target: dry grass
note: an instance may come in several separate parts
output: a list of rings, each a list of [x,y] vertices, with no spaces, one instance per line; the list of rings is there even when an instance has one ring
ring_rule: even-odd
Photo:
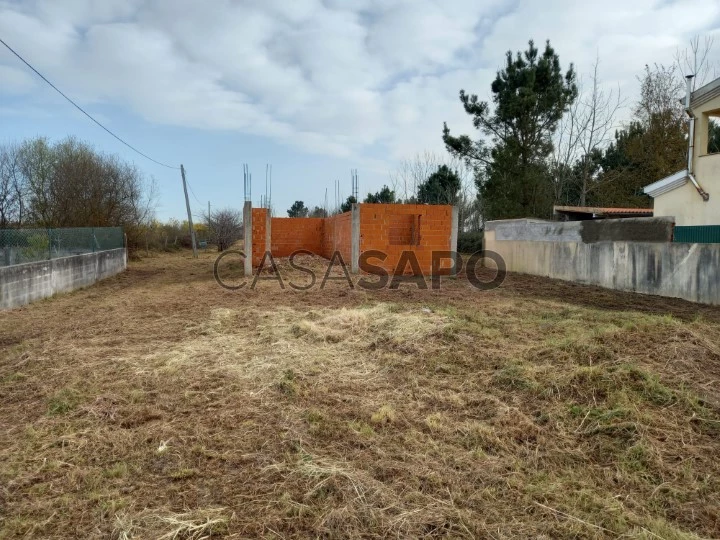
[[[91,288],[0,315],[0,538],[31,537],[144,538],[277,537],[644,538],[685,539],[720,536],[720,398],[720,311],[683,302],[624,294],[513,275],[502,289],[485,294],[450,279],[442,291],[346,291],[336,281],[322,291],[280,291],[275,282],[261,281],[258,291],[226,292],[212,282],[210,253],[197,262],[182,253],[135,262],[127,273]]]

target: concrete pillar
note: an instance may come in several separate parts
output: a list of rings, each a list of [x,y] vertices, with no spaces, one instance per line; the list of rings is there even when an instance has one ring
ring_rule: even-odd
[[[452,209],[451,226],[450,245],[450,249],[453,253],[457,253],[457,248],[459,225],[459,209],[457,206],[453,206]],[[455,255],[454,268],[457,269],[459,266],[459,255]],[[456,275],[457,272],[454,269],[452,275]]]
[[[351,231],[351,273],[356,274],[359,272],[360,241],[360,209],[359,204],[352,204],[351,217],[352,228]]]
[[[244,250],[245,254],[244,271],[245,276],[249,276],[252,275],[252,238],[253,234],[252,227],[252,201],[245,201],[244,205],[243,216],[244,238]]]

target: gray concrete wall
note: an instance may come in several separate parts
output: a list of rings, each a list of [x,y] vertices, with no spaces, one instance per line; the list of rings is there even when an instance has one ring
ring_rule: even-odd
[[[608,241],[671,242],[673,237],[674,220],[670,217],[660,217],[658,218],[634,218],[557,222],[527,219],[493,221],[486,224],[485,231],[495,231],[495,236],[498,241],[524,240],[542,242],[576,242],[591,243]]]
[[[680,298],[695,302],[720,305],[720,244],[695,244],[648,242],[601,242],[589,243],[566,241],[498,240],[495,230],[485,230],[485,249],[497,252],[503,257],[508,271],[530,274],[626,291]]]
[[[112,276],[125,270],[127,266],[127,254],[124,248],[117,249],[4,267],[0,267],[0,310],[21,306],[37,300],[91,285],[102,279]]]
[[[253,234],[252,227],[252,201],[245,201],[244,205],[243,214],[244,242],[244,251],[245,255],[244,266],[244,276],[252,276],[252,238]]]

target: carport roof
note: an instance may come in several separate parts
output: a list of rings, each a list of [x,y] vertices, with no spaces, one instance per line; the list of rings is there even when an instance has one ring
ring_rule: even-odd
[[[614,218],[625,217],[653,217],[653,209],[649,208],[626,208],[604,207],[570,206],[553,206],[553,213],[556,215],[560,214],[569,215],[578,214],[593,218],[614,217]]]

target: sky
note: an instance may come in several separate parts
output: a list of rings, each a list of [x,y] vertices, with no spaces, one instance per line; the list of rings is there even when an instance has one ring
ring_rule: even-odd
[[[620,91],[628,106],[620,114],[627,117],[638,92],[637,77],[648,63],[671,64],[678,48],[685,48],[692,36],[716,36],[713,56],[720,59],[720,2],[716,0],[542,0],[105,0],[0,0],[0,37],[56,85],[112,131],[155,160],[186,168],[194,214],[212,208],[243,207],[243,163],[247,163],[253,175],[252,198],[257,206],[264,191],[266,163],[273,166],[272,203],[278,216],[299,199],[310,207],[324,204],[326,189],[332,206],[336,179],[344,196],[351,194],[350,170],[357,169],[361,197],[382,187],[403,160],[425,151],[445,154],[440,134],[445,120],[455,134],[474,132],[457,96],[461,88],[489,100],[490,85],[508,50],[525,50],[530,38],[540,45],[549,38],[565,70],[572,61],[582,82],[598,57],[603,85]],[[0,45],[0,144],[42,135],[58,141],[70,134],[134,163],[157,184],[157,217],[162,220],[186,217],[180,171],[159,166],[132,152],[82,115]]]

